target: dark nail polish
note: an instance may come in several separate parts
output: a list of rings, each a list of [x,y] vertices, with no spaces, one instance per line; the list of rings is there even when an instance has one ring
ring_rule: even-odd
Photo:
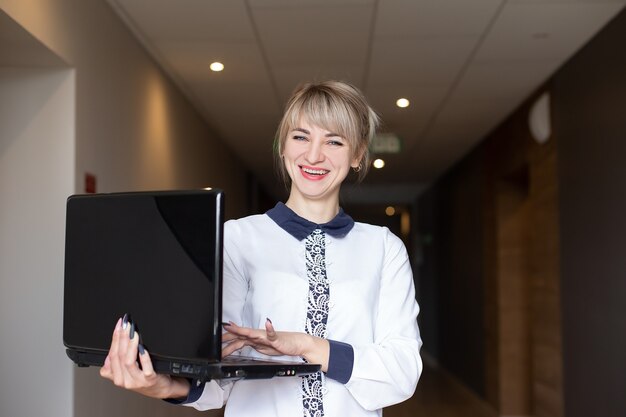
[[[125,313],[122,320],[122,325],[123,329],[126,329],[128,322],[128,318],[129,318],[127,313]]]
[[[134,338],[135,332],[135,326],[133,322],[131,322],[129,336],[131,340]]]
[[[140,355],[144,355],[145,354],[145,350],[143,345],[141,344],[138,345],[138,350]]]
[[[222,326],[226,327],[224,326],[230,326],[231,324],[226,322],[222,322]]]
[[[272,324],[272,321],[268,318],[266,318],[267,321],[271,324]]]

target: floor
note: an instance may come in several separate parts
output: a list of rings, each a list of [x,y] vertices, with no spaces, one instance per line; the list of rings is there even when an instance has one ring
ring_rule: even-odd
[[[446,373],[431,366],[426,365],[418,385],[416,392],[412,398],[400,404],[384,409],[383,416],[385,417],[496,417],[497,413],[468,389]]]

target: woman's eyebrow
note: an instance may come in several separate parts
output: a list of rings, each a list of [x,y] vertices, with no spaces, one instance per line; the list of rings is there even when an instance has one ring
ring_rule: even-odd
[[[296,131],[301,132],[308,135],[309,133],[310,135],[310,131],[306,129],[298,127],[294,128],[293,127],[292,131]],[[325,133],[325,137],[342,137],[342,136],[336,133],[330,132],[326,134]]]

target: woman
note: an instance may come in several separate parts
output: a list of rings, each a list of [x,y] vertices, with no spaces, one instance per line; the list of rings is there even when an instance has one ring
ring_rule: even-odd
[[[224,234],[224,330],[222,356],[233,354],[262,357],[279,355],[320,364],[322,371],[304,378],[276,378],[269,380],[211,381],[201,385],[182,379],[154,373],[149,356],[126,321],[118,320],[109,354],[100,374],[118,385],[155,398],[163,398],[200,409],[219,408],[226,404],[226,416],[373,416],[382,414],[382,408],[405,400],[413,394],[422,369],[419,353],[421,342],[416,321],[418,311],[409,261],[403,243],[386,228],[354,222],[339,206],[339,188],[352,167],[363,178],[369,164],[368,147],[378,125],[378,118],[357,89],[346,83],[330,81],[300,86],[290,98],[278,130],[275,147],[278,165],[290,189],[289,199],[263,214],[226,222]],[[141,369],[136,362],[138,351]]]

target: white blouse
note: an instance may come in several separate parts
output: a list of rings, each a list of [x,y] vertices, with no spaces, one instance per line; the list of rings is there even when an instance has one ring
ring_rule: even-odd
[[[384,227],[356,223],[346,236],[338,238],[326,234],[326,271],[330,288],[330,298],[326,338],[351,344],[355,352],[351,378],[344,384],[324,376],[323,400],[324,416],[329,417],[381,416],[383,407],[404,401],[412,395],[422,371],[422,364],[419,351],[422,344],[416,319],[419,310],[415,297],[413,278],[406,250],[401,240]],[[297,239],[264,214],[226,222],[224,232],[224,263],[223,320],[254,328],[264,328],[267,317],[278,331],[304,332],[307,313],[308,284],[305,261],[305,241]],[[185,405],[201,410],[219,408],[226,404],[225,416],[294,417],[303,415],[301,377],[279,377],[268,380],[207,381],[199,400]],[[251,348],[245,348],[242,355],[266,358]],[[302,361],[300,358],[273,357],[277,359]]]

